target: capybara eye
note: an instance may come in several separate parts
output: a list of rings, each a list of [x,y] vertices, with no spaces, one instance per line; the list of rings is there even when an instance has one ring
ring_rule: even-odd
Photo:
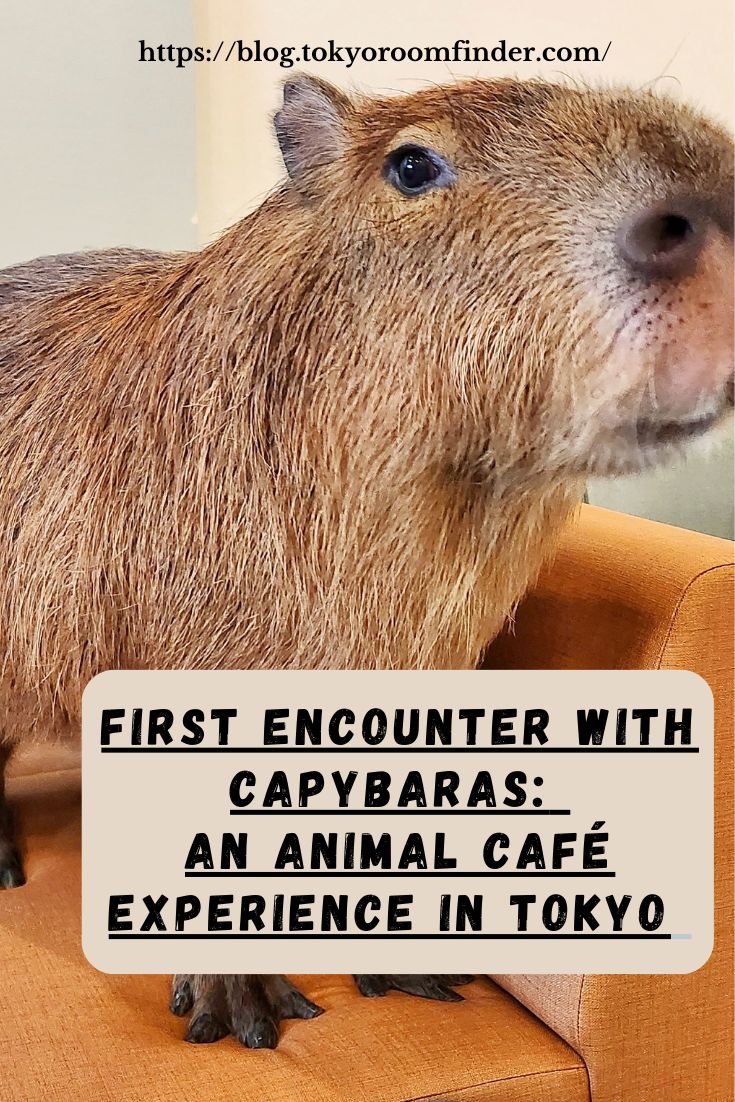
[[[445,163],[433,152],[418,146],[402,146],[390,154],[386,160],[385,173],[388,180],[404,195],[411,196],[423,193],[433,186],[449,184],[452,177]]]
[[[405,189],[413,191],[421,188],[434,179],[438,173],[436,167],[426,154],[418,150],[406,153],[401,159],[398,166],[398,178]]]

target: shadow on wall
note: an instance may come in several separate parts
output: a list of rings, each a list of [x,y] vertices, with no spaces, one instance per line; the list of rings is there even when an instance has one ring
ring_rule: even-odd
[[[733,443],[733,422],[723,431],[722,442],[708,455],[695,455],[670,468],[658,469],[645,474],[611,480],[591,480],[587,488],[589,500],[592,504],[728,539],[735,539],[735,449]]]

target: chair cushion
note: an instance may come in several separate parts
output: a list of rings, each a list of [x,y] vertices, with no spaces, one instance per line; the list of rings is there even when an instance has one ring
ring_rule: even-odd
[[[296,1102],[403,1102],[434,1099],[479,1102],[589,1102],[586,1068],[577,1054],[511,996],[485,979],[465,988],[466,1002],[449,1006],[393,993],[382,999],[361,999],[348,976],[306,975],[294,979],[327,1012],[313,1022],[285,1022],[278,1050],[248,1052],[229,1038],[215,1045],[193,1046],[182,1043],[184,1023],[167,1012],[169,980],[164,976],[117,976],[98,973],[83,958],[80,935],[80,789],[78,768],[65,768],[64,757],[53,757],[51,771],[33,772],[21,765],[8,788],[19,817],[28,884],[0,894],[0,969],[3,1011],[0,1015],[0,1049],[3,1053],[0,1095],[7,1102],[194,1102],[201,1100],[220,1102]]]

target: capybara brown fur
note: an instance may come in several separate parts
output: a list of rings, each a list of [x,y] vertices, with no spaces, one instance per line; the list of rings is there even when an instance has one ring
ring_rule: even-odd
[[[198,254],[163,255],[123,250],[43,259],[0,273],[0,643],[3,655],[0,712],[4,756],[19,742],[77,736],[83,685],[99,671],[112,668],[469,668],[512,614],[579,500],[587,475],[632,471],[669,457],[720,421],[732,404],[732,142],[702,116],[657,95],[505,80],[430,87],[405,97],[353,98],[312,77],[288,80],[275,126],[288,178],[255,212]],[[178,977],[172,1007],[191,1016],[188,1039],[208,1042],[230,1031],[250,1047],[273,1046],[282,1016],[312,1017],[319,1010],[281,976]],[[361,976],[357,986],[369,996],[398,989],[446,999],[466,977]],[[7,887],[23,880],[4,809],[0,875]]]

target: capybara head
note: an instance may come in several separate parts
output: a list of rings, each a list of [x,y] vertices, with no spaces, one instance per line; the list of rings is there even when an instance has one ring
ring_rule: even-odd
[[[471,668],[527,589],[579,498],[586,475],[634,469],[667,456],[721,419],[732,402],[732,147],[724,132],[694,113],[656,96],[504,80],[431,87],[405,97],[354,99],[311,77],[287,81],[275,125],[288,179],[252,214],[199,253],[155,258],[105,255],[34,263],[6,276],[6,306],[0,309],[0,493],[11,538],[0,544],[0,578],[7,579],[0,642],[17,684],[45,687],[48,708],[76,713],[82,683],[100,669],[115,667]]]
[[[313,226],[312,247],[335,276],[328,312],[340,297],[344,335],[371,364],[369,385],[391,403],[414,451],[432,455],[451,475],[511,490],[544,479],[632,470],[666,457],[720,420],[732,404],[732,142],[722,130],[698,114],[650,92],[596,91],[534,81],[474,81],[381,99],[353,99],[315,78],[288,80],[275,126],[294,197]]]

